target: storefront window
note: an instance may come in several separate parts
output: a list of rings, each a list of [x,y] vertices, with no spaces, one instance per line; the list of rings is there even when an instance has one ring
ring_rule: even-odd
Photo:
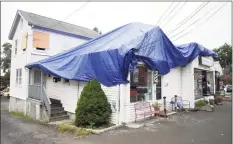
[[[152,71],[148,69],[147,68],[146,66],[141,64],[142,65],[138,65],[133,73],[130,74],[130,102],[135,102],[145,100],[145,101],[152,100],[152,79]]]
[[[202,70],[198,69],[194,69],[194,81],[195,91],[194,89],[195,93],[195,99],[198,99],[203,97],[204,96],[208,96],[213,94],[214,92],[214,81],[213,72],[211,71]]]

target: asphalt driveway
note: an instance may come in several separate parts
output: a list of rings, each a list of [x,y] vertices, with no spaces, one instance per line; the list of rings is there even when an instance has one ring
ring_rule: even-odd
[[[215,107],[215,112],[196,112],[184,113],[179,115],[175,115],[171,117],[166,120],[161,121],[157,123],[152,123],[144,127],[136,129],[122,128],[115,130],[99,135],[92,135],[87,138],[83,139],[75,139],[73,136],[61,134],[52,127],[32,121],[10,116],[8,112],[8,101],[5,99],[1,99],[1,144],[143,144],[189,144],[231,144],[232,131],[232,109],[231,102],[226,102],[224,105]]]

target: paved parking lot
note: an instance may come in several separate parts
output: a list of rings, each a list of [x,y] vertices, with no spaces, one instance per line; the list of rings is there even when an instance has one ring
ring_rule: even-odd
[[[144,127],[136,129],[122,128],[115,130],[99,135],[92,135],[87,138],[83,139],[74,139],[73,136],[61,134],[51,127],[32,121],[22,119],[15,117],[10,116],[8,112],[8,101],[5,99],[1,99],[1,144],[78,144],[146,144],[215,144],[231,144],[232,131],[232,109],[231,102],[227,102],[223,105],[215,107],[215,112],[196,112],[184,113],[179,115],[175,115],[165,120],[156,123],[152,123]]]

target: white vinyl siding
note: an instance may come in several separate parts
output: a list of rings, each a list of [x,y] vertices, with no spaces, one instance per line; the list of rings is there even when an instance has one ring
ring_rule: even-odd
[[[117,124],[118,120],[118,116],[117,109],[118,103],[117,105],[118,101],[118,86],[107,87],[103,85],[101,85],[101,87],[107,97],[109,103],[110,103],[112,111],[111,122],[115,124]],[[115,103],[115,109],[113,105],[113,104]]]
[[[47,77],[46,75],[46,89],[48,97],[51,98],[56,99],[61,101],[62,105],[63,106],[65,111],[72,113],[75,113],[75,109],[76,109],[79,92],[78,93],[78,82],[76,81],[71,81],[71,80],[68,82],[64,82],[64,79],[60,79],[62,80],[58,82],[53,82],[53,77]],[[82,90],[81,86],[79,88],[81,90]],[[79,85],[84,85],[82,83]]]
[[[16,38],[15,43],[15,54],[16,56],[17,52],[18,40]]]

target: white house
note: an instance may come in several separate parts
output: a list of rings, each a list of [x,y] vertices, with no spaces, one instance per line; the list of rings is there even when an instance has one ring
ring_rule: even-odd
[[[9,35],[9,39],[12,40],[12,50],[11,65],[10,88],[10,105],[9,107],[10,111],[20,111],[26,113],[27,109],[27,101],[30,84],[36,85],[40,80],[40,74],[38,77],[38,73],[34,72],[29,73],[29,70],[25,68],[26,64],[40,60],[56,54],[83,43],[99,35],[98,33],[90,29],[67,23],[46,17],[31,13],[20,10],[18,10],[14,19]],[[33,79],[29,79],[29,75],[33,75]]]
[[[66,118],[74,119],[74,115],[78,100],[86,82],[80,81],[68,80],[50,75],[46,75],[36,68],[30,69],[24,69],[24,66],[29,63],[45,58],[40,55],[45,54],[52,55],[62,51],[62,48],[69,48],[78,45],[87,39],[75,38],[72,40],[67,36],[46,30],[48,29],[43,28],[49,35],[50,40],[46,40],[49,42],[49,48],[43,43],[44,50],[33,48],[33,38],[29,36],[27,40],[27,47],[25,51],[21,49],[21,54],[15,55],[13,49],[11,77],[11,89],[10,110],[19,110],[36,119],[49,120],[58,120]],[[131,122],[135,120],[135,115],[134,104],[143,100],[151,102],[159,101],[162,105],[165,100],[167,112],[172,112],[172,108],[170,102],[173,97],[177,95],[190,102],[190,107],[193,108],[196,100],[204,97],[205,96],[212,97],[215,92],[215,84],[216,74],[221,73],[221,67],[218,62],[214,62],[212,57],[198,57],[184,67],[177,67],[172,69],[168,74],[161,76],[156,72],[150,70],[142,63],[138,63],[136,70],[128,75],[128,79],[131,83],[108,87],[101,85],[107,97],[112,109],[112,113],[111,122],[117,125],[121,124],[123,122]],[[28,32],[32,35],[35,30],[41,30],[34,26],[32,27],[27,25]],[[92,34],[85,37],[93,37],[98,35],[90,30],[84,29]],[[207,81],[210,82],[210,89],[206,90]],[[143,76],[143,81],[138,87],[139,79]],[[64,39],[70,40],[69,42],[65,42],[67,47],[64,46]],[[49,36],[44,34],[42,41],[47,41],[43,39]],[[11,39],[15,40],[15,39],[12,33]],[[54,43],[51,39],[54,34]],[[139,94],[135,91],[143,91]],[[18,68],[23,69],[22,73]],[[33,36],[37,38],[37,33]],[[16,62],[23,61],[19,64]]]

